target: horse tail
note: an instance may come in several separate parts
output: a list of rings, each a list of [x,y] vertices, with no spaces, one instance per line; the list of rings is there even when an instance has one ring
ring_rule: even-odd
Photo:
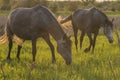
[[[1,25],[0,28],[1,29],[0,32],[1,36],[0,34],[0,45],[1,45],[7,42],[8,41],[8,37],[7,37],[5,25]]]
[[[24,42],[24,40],[15,35],[13,37],[13,41],[17,43],[18,45],[22,46],[22,45]]]
[[[0,45],[4,44],[4,43],[8,42],[8,37],[6,33],[4,34],[0,37]],[[17,43],[17,44],[21,46],[23,43],[25,41],[15,35],[13,37],[13,41]]]
[[[0,45],[1,45],[7,42],[8,40],[7,34],[5,32],[0,38]]]
[[[72,20],[72,15],[70,15],[68,16],[59,22],[62,24],[71,20]]]

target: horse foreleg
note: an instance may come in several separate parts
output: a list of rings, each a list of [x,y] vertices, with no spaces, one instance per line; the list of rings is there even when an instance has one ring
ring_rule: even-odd
[[[36,52],[36,39],[32,40],[32,52],[33,58],[33,62],[35,62]]]
[[[78,52],[78,47],[77,46],[78,42],[77,37],[78,29],[74,27],[73,26],[74,33],[75,43],[76,49]]]
[[[56,60],[55,58],[54,47],[50,40],[50,38],[49,34],[47,34],[43,36],[43,38],[49,46],[51,50],[52,56],[52,63],[54,64]]]
[[[87,33],[87,35],[89,39],[90,43],[89,47],[84,50],[84,52],[89,52],[93,43],[92,36],[92,34],[91,33]]]
[[[84,32],[81,32],[80,41],[80,50],[82,48],[82,44],[85,34]]]
[[[98,33],[94,33],[93,45],[92,52],[93,53],[94,53],[95,43],[96,45],[96,40]]]

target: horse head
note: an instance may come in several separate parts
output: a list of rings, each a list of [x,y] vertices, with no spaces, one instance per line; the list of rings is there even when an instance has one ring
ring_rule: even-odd
[[[67,37],[65,33],[63,37],[63,38],[59,40],[58,41],[57,45],[57,49],[60,54],[64,59],[66,62],[66,64],[71,64],[72,60],[71,47],[71,42],[70,37]]]
[[[104,33],[108,39],[110,43],[113,43],[113,37],[112,33],[113,29],[113,23],[114,19],[111,20],[113,21],[107,20],[106,21],[106,22],[104,26]]]

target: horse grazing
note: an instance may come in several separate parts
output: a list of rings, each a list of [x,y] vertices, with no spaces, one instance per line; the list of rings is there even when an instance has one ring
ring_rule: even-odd
[[[93,49],[92,47],[92,52],[94,52],[95,45],[97,34],[98,36],[99,28],[102,27],[104,28],[104,33],[107,37],[110,43],[114,42],[113,41],[112,32],[112,25],[113,27],[112,21],[114,20],[110,21],[106,15],[102,12],[99,10],[95,8],[92,8],[88,10],[79,9],[77,10],[72,14],[61,21],[61,25],[62,24],[70,20],[72,21],[73,28],[75,41],[76,49],[76,50],[78,49],[77,44],[78,44],[77,35],[78,30],[81,30],[80,43],[80,48],[82,48],[82,42],[85,35],[86,33],[89,39],[90,43],[89,47],[84,50],[86,52],[90,51],[92,45]],[[94,34],[94,38],[92,38],[92,33]]]
[[[27,40],[31,40],[32,44],[32,49],[33,61],[35,61],[36,51],[36,42],[37,38],[42,37],[47,43],[50,47],[52,52],[52,60],[53,64],[55,62],[54,47],[50,41],[49,34],[57,41],[57,50],[66,62],[66,64],[70,64],[72,62],[71,45],[71,40],[66,35],[60,26],[60,25],[51,11],[44,7],[39,5],[36,6],[31,8],[18,8],[13,11],[9,14],[6,26],[6,36],[8,37],[9,45],[9,49],[7,59],[10,60],[10,55],[12,47],[13,42],[12,41],[14,35],[18,36],[20,38],[24,41]],[[17,58],[19,59],[20,51],[22,47],[22,45],[18,44]]]

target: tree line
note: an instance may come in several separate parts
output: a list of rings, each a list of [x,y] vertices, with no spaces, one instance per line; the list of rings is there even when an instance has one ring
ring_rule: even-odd
[[[120,1],[115,1],[109,2],[111,1],[98,2],[95,0],[84,0],[78,1],[80,0],[76,1],[72,1],[70,0],[66,1],[62,1],[54,0],[56,1],[48,0],[50,1],[46,0],[0,0],[0,10],[10,10],[14,9],[18,7],[31,7],[36,5],[39,4],[47,7],[55,13],[57,14],[61,13],[65,13],[68,14],[74,11],[79,8],[83,8],[84,9],[92,7],[96,7],[103,10],[118,11],[120,11]]]

